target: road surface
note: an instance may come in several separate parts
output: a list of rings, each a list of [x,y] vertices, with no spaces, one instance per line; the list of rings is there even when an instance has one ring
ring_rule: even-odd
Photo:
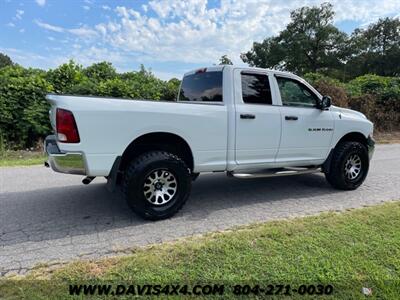
[[[174,218],[156,222],[142,220],[132,213],[121,196],[117,194],[111,194],[106,190],[104,178],[96,178],[88,187],[81,184],[82,176],[59,174],[41,166],[0,168],[0,276],[24,273],[38,263],[54,264],[80,258],[96,258],[122,254],[137,246],[161,242],[195,234],[227,229],[233,226],[284,218],[315,214],[324,211],[336,211],[376,204],[381,202],[400,199],[400,143],[390,145],[378,145],[372,162],[369,176],[365,182],[358,190],[346,192],[334,190],[326,182],[322,174],[313,174],[285,177],[254,179],[243,179],[229,178],[222,174],[202,174],[193,185],[192,195],[182,210]]]

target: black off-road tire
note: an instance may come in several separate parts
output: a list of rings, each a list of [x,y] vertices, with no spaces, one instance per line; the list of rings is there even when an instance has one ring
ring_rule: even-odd
[[[165,219],[171,217],[180,210],[190,195],[192,181],[190,171],[185,162],[175,155],[162,151],[152,151],[143,154],[132,160],[126,170],[122,184],[122,189],[128,204],[133,211],[144,219],[157,220]],[[144,194],[144,186],[146,178],[158,169],[164,170],[173,174],[177,182],[177,189],[175,195],[167,203],[160,205],[151,204]]]
[[[325,176],[327,180],[334,188],[342,190],[353,190],[358,188],[364,181],[368,173],[369,167],[369,160],[367,148],[362,144],[358,142],[352,142],[348,141],[346,142],[342,142],[335,147],[332,157],[330,167],[328,172],[325,172]],[[353,179],[349,179],[347,175],[345,170],[347,161],[354,155],[357,155],[361,161],[361,170],[359,174]]]

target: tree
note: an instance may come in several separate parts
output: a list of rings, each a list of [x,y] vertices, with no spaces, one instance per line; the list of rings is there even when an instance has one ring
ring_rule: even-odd
[[[279,42],[279,37],[272,37],[270,38],[266,38],[262,43],[254,42],[253,44],[253,48],[246,53],[241,53],[241,58],[244,62],[249,64],[251,66],[255,66],[259,67],[268,68],[285,69],[283,60],[285,56],[285,50]]]
[[[84,76],[82,72],[82,66],[77,64],[71,59],[70,61],[59,66],[58,68],[48,71],[47,76],[48,81],[52,84],[56,93],[69,93],[71,88],[75,85],[80,83]]]
[[[103,61],[99,63],[95,63],[83,70],[83,73],[88,77],[93,80],[98,81],[104,80],[113,79],[117,77],[117,73],[115,69],[112,65],[112,63]]]
[[[13,63],[9,56],[5,55],[7,54],[0,53],[0,68],[3,68],[4,67],[13,65]]]
[[[233,63],[226,54],[222,56],[221,57],[219,60],[219,65],[233,65]]]
[[[180,83],[181,83],[179,79],[175,78],[171,78],[165,85],[162,99],[165,100],[174,101],[178,98],[177,97],[179,91]]]
[[[348,69],[352,71],[352,77],[356,77],[368,73],[372,73],[384,76],[400,76],[400,18],[386,18],[384,19],[380,19],[375,23],[369,25],[367,29],[356,29],[351,36],[351,43],[353,50],[353,52],[348,61]]]
[[[17,65],[5,67],[0,69],[0,129],[4,139],[11,148],[14,147],[18,148],[32,146],[40,138],[51,132],[48,116],[49,104],[45,99],[45,95],[52,91],[52,86],[47,82],[43,73],[36,70],[26,69]]]
[[[251,50],[241,55],[243,61],[253,66],[282,69],[303,74],[308,72],[325,71],[329,68],[340,68],[346,55],[346,45],[347,35],[343,32],[339,31],[333,24],[333,19],[334,13],[332,5],[328,3],[324,3],[319,7],[302,7],[291,12],[291,21],[287,26],[278,36],[265,39],[262,43],[254,43]]]

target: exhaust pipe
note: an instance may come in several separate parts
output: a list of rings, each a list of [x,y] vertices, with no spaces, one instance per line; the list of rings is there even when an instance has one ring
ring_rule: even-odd
[[[82,183],[86,185],[90,184],[95,177],[96,176],[89,176],[85,177],[82,181]]]

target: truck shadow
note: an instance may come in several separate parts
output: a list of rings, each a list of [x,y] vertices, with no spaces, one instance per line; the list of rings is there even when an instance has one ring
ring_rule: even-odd
[[[206,174],[201,176],[194,182],[191,196],[181,212],[171,219],[157,222],[144,221],[131,212],[120,193],[109,193],[106,189],[104,183],[93,183],[88,186],[76,185],[23,192],[4,193],[0,194],[0,202],[2,206],[0,212],[0,247],[28,242],[37,242],[60,239],[82,235],[97,233],[101,233],[107,236],[107,232],[115,232],[108,237],[112,240],[116,230],[123,238],[122,228],[128,233],[135,234],[157,232],[157,236],[162,236],[164,228],[168,234],[173,234],[175,226],[195,226],[200,227],[205,224],[224,222],[223,216],[225,212],[233,209],[239,213],[248,206],[252,207],[256,204],[258,210],[271,210],[270,204],[273,203],[276,209],[282,203],[282,210],[288,202],[306,198],[316,198],[333,194],[340,193],[329,186],[322,175],[316,174],[275,178],[243,179],[229,178],[222,174]],[[190,232],[197,231],[186,228]]]

